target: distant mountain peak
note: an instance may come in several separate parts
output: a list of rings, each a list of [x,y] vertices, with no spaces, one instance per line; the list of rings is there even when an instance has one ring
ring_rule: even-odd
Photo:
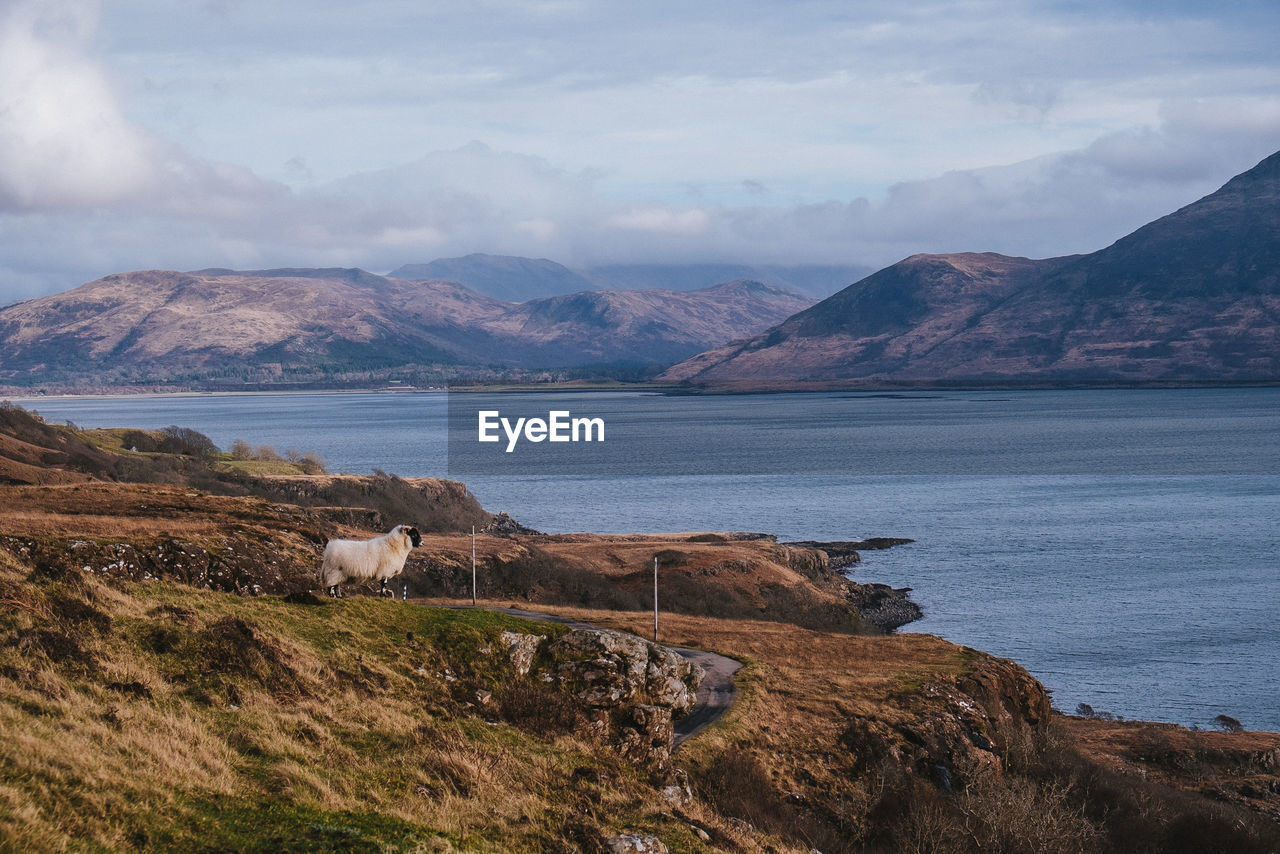
[[[812,298],[783,287],[766,284],[757,280],[748,278],[742,278],[734,280],[722,282],[695,289],[687,289],[687,293],[728,293],[751,294],[778,294],[785,295],[799,299],[808,299],[809,302],[813,302]]]
[[[987,253],[917,254],[877,272],[753,338],[703,353],[665,372],[663,379],[715,386],[813,384],[1104,383],[1280,382],[1280,151],[1207,196],[1149,224],[1092,254],[1038,260]]]
[[[870,268],[851,265],[759,265],[706,263],[676,264],[643,263],[601,265],[578,271],[550,259],[474,253],[462,257],[440,259],[424,264],[405,264],[388,274],[391,278],[455,281],[481,293],[512,303],[591,290],[627,291],[648,290],[694,291],[742,280],[749,280],[814,299],[828,295],[871,272]]]
[[[392,271],[389,276],[393,278],[413,280],[437,280],[454,281],[479,292],[504,301],[519,303],[529,299],[593,289],[594,285],[589,279],[552,260],[475,253],[462,257],[438,259],[425,264],[406,264]]]

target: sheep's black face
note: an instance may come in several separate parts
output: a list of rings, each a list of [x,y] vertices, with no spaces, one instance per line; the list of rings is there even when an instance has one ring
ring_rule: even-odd
[[[418,547],[421,543],[421,536],[417,529],[413,527],[405,527],[404,532],[409,538],[414,548]]]

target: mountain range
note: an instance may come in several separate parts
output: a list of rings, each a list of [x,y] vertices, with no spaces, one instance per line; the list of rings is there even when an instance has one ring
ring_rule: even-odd
[[[1280,382],[1280,153],[1276,153],[1207,196],[1091,254],[1036,260],[985,253],[915,255],[865,278],[762,333],[710,350],[671,368],[658,379],[707,387],[790,387],[846,385],[1151,383]]]
[[[604,364],[667,365],[705,349],[709,342],[721,343],[759,331],[809,305],[813,300],[756,282],[736,281],[688,292],[662,290],[582,292],[513,304],[482,295],[452,281],[405,281],[353,269],[286,269],[243,271],[208,269],[191,272],[144,271],[112,275],[61,294],[35,299],[0,309],[0,384],[87,382],[110,385],[184,381],[309,381],[338,377],[376,379],[407,366],[435,366],[434,381],[458,375],[443,366],[483,367],[496,372]]]
[[[404,265],[389,273],[390,277],[411,280],[445,280],[457,282],[484,295],[512,302],[593,290],[700,290],[722,283],[740,280],[756,281],[818,299],[825,297],[872,272],[874,268],[852,265],[649,264],[619,264],[595,266],[576,271],[551,260],[476,253],[462,257],[437,259],[428,263]]]
[[[573,368],[619,377],[649,377],[667,365],[659,381],[706,389],[968,385],[1280,383],[1280,156],[1278,152],[1209,195],[1091,254],[1036,260],[990,253],[918,254],[868,276],[818,302],[772,284],[743,278],[689,289],[707,278],[750,270],[818,282],[852,269],[831,267],[753,268],[730,265],[630,265],[574,271],[549,260],[476,255],[402,267],[389,277],[352,269],[144,271],[111,275],[73,290],[0,308],[0,383],[17,386],[325,382],[360,385],[404,375],[415,381],[529,379],[527,372]],[[655,280],[678,287],[632,289]],[[558,292],[527,300],[524,293]]]

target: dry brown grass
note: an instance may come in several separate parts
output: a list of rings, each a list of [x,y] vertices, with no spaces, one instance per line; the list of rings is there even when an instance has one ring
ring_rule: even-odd
[[[814,551],[784,547],[767,540],[690,541],[700,535],[682,533],[657,535],[549,535],[510,537],[479,536],[477,540],[481,594],[491,598],[522,598],[528,602],[628,611],[642,606],[650,597],[654,557],[662,561],[660,571],[665,608],[685,614],[732,618],[774,620],[823,630],[853,632],[869,630],[846,596],[847,580],[822,565]],[[429,597],[458,596],[471,588],[470,536],[429,536],[411,558],[405,573],[412,592]]]
[[[739,700],[725,718],[680,748],[675,760],[701,779],[700,819],[733,835],[735,845],[808,844],[823,851],[1052,852],[1191,850],[1214,837],[1242,851],[1263,851],[1280,838],[1276,828],[1224,802],[1246,803],[1239,790],[1265,792],[1276,788],[1276,768],[1260,773],[1280,741],[1277,734],[1194,733],[1165,725],[1070,720],[1039,734],[1024,729],[999,748],[1005,772],[978,776],[969,787],[946,793],[932,780],[888,760],[856,761],[846,731],[850,719],[869,719],[885,726],[922,732],[939,709],[925,686],[953,683],[989,659],[929,635],[859,636],[816,632],[765,621],[724,620],[663,613],[660,637],[667,643],[711,649],[747,662],[739,676]],[[652,629],[652,612],[625,613],[539,606],[540,610],[648,636]],[[1117,776],[1097,761],[1107,753],[1130,770]],[[1182,763],[1198,747],[1199,768]],[[1176,784],[1195,795],[1174,793],[1160,783]],[[752,822],[750,830],[729,820],[735,816]],[[1138,775],[1139,755],[1150,760]]]
[[[862,715],[893,724],[913,722],[928,711],[903,700],[905,689],[934,679],[954,677],[970,669],[969,656],[960,647],[929,635],[863,636],[817,632],[768,621],[729,620],[663,613],[660,620],[660,637],[664,643],[712,650],[746,662],[738,677],[739,699],[723,719],[684,745],[676,754],[677,765],[713,774],[724,757],[738,751],[753,758],[768,785],[756,814],[740,809],[735,816],[732,798],[718,808],[702,801],[701,819],[744,847],[786,844],[837,852],[836,839],[855,845],[877,797],[875,779],[855,774],[841,738],[851,718]],[[538,605],[540,611],[651,637],[652,612],[616,612]],[[841,805],[841,815],[817,815],[813,810],[789,808],[790,792],[819,793],[825,801]],[[737,782],[747,776],[739,767],[724,771]],[[737,816],[755,825],[750,830],[728,820]],[[760,814],[781,816],[776,822],[761,821]],[[527,603],[505,602],[502,606],[529,607]]]
[[[0,524],[4,532],[20,536],[63,536],[69,531],[75,531],[78,536],[113,538],[128,538],[177,535],[194,537],[215,535],[223,529],[212,519],[178,519],[160,516],[144,517],[127,517],[104,515],[72,515],[34,511],[7,511],[0,509]]]
[[[19,851],[57,851],[96,847],[114,850],[188,849],[196,838],[223,850],[275,850],[296,845],[312,850],[367,850],[369,839],[398,850],[530,852],[591,850],[604,833],[654,831],[684,850],[707,850],[662,802],[652,782],[595,741],[574,731],[531,733],[469,704],[479,684],[499,693],[511,674],[495,659],[468,660],[473,620],[485,617],[366,599],[315,606],[291,606],[276,600],[253,600],[162,584],[106,585],[91,577],[37,584],[22,563],[0,549],[0,587],[14,603],[0,621],[0,798],[0,836]],[[37,635],[66,639],[55,652],[23,640]],[[102,617],[74,624],[59,616],[87,610]],[[448,644],[430,640],[440,619],[447,627]],[[280,832],[299,835],[292,844],[271,841]],[[457,684],[441,677],[446,667],[462,676]],[[218,645],[224,636],[238,639],[232,648]]]
[[[1085,756],[1120,775],[1129,775],[1189,792],[1205,793],[1217,800],[1247,806],[1280,822],[1280,786],[1277,782],[1277,767],[1280,763],[1280,733],[1248,731],[1230,732],[1191,730],[1173,724],[1064,717],[1060,721],[1062,732]]]
[[[186,530],[224,530],[229,524],[255,522],[263,526],[279,523],[279,516],[273,513],[270,505],[260,499],[211,496],[189,487],[164,485],[92,483],[50,486],[4,486],[0,503],[0,532],[16,534],[54,532],[69,535],[91,536],[100,530],[107,536],[117,531],[123,537],[130,532],[179,534]]]
[[[1223,839],[1241,851],[1267,851],[1270,838],[1228,801],[1266,807],[1277,774],[1259,771],[1259,755],[1274,755],[1280,736],[1187,732],[1145,725],[1069,721],[1060,731],[1026,733],[995,746],[1005,770],[948,793],[908,762],[852,737],[861,729],[926,735],[941,713],[936,686],[955,686],[988,658],[926,635],[869,636],[808,630],[786,622],[774,587],[803,593],[802,606],[833,598],[818,572],[773,543],[670,536],[479,537],[480,560],[506,567],[511,580],[565,585],[555,593],[581,602],[611,590],[632,609],[647,601],[654,554],[664,555],[665,593],[685,585],[679,606],[726,602],[771,619],[729,619],[663,611],[662,641],[715,650],[743,660],[738,702],[727,716],[679,749],[675,764],[690,771],[698,798],[681,808],[663,802],[656,784],[584,734],[572,710],[538,690],[511,691],[512,677],[478,653],[492,629],[482,614],[436,611],[363,597],[315,606],[224,595],[168,584],[106,580],[65,559],[82,537],[95,547],[126,541],[141,554],[179,537],[240,559],[247,576],[311,587],[322,539],[338,530],[313,514],[260,499],[210,496],[184,485],[87,484],[0,488],[0,635],[0,847],[37,851],[182,849],[200,843],[221,850],[593,851],[606,832],[655,832],[677,851],[1062,851],[1193,851]],[[470,579],[470,536],[430,534],[417,554],[418,571]],[[534,608],[649,636],[651,612],[538,604]],[[395,483],[390,506],[399,513],[410,485]],[[475,703],[477,687],[495,695],[486,709]],[[1184,787],[1172,794],[1149,779]]]

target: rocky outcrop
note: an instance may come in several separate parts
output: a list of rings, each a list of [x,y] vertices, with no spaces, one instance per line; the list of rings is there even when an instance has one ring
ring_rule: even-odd
[[[903,538],[878,537],[860,541],[798,541],[779,544],[788,566],[815,583],[837,591],[848,605],[853,607],[863,621],[887,634],[924,616],[921,608],[909,598],[910,588],[894,588],[884,584],[853,582],[840,571],[861,561],[860,549],[885,549],[915,541]]]
[[[504,511],[495,515],[492,520],[478,532],[483,533],[501,535],[539,535],[541,532],[523,525],[514,519]]]
[[[503,631],[500,636],[501,641],[506,645],[510,659],[517,673],[523,676],[529,673],[538,649],[541,643],[546,640],[546,636],[507,631]]]
[[[696,702],[696,692],[704,674],[702,668],[669,649],[625,633],[602,629],[576,628],[548,644],[544,636],[505,631],[500,638],[516,671],[554,683],[589,708],[594,730],[611,743],[624,756],[639,765],[657,771],[669,771],[674,739],[673,719],[691,710]],[[540,660],[538,654],[541,649],[546,653]]]
[[[198,541],[159,536],[145,541],[100,539],[0,536],[0,546],[34,567],[38,575],[53,578],[84,572],[104,577],[135,581],[167,579],[201,588],[250,595],[289,595],[317,586],[313,557],[291,538],[282,534],[280,542],[239,534],[228,534]]]
[[[857,541],[797,541],[784,543],[783,545],[822,551],[827,555],[829,566],[834,569],[846,568],[862,561],[860,551],[877,550],[884,550],[895,546],[913,543],[914,539],[891,537],[873,537]]]
[[[549,650],[556,662],[554,672],[556,679],[584,702],[595,707],[612,707],[632,700],[643,699],[679,714],[692,708],[703,673],[701,668],[668,649],[635,636],[609,630],[578,628],[551,643]]]
[[[893,588],[888,585],[875,583],[867,584],[849,582],[847,597],[865,621],[887,633],[892,632],[898,628],[919,619],[923,616],[923,611],[918,604],[909,599],[911,588]]]
[[[629,709],[619,725],[616,741],[617,748],[624,757],[642,766],[667,766],[673,745],[674,731],[672,720],[672,710],[668,707],[644,704],[637,704]]]
[[[960,788],[986,776],[1003,774],[1003,754],[1043,733],[1050,717],[1050,701],[1043,686],[1015,662],[965,648],[963,654],[973,662],[959,677],[940,676],[914,689],[903,690],[900,706],[913,712],[892,722],[881,717],[853,716],[840,741],[853,753],[858,770],[868,770],[885,761],[910,769],[944,789]]]
[[[625,834],[609,837],[604,840],[605,850],[609,854],[668,854],[669,850],[667,846],[656,837],[649,835]]]

